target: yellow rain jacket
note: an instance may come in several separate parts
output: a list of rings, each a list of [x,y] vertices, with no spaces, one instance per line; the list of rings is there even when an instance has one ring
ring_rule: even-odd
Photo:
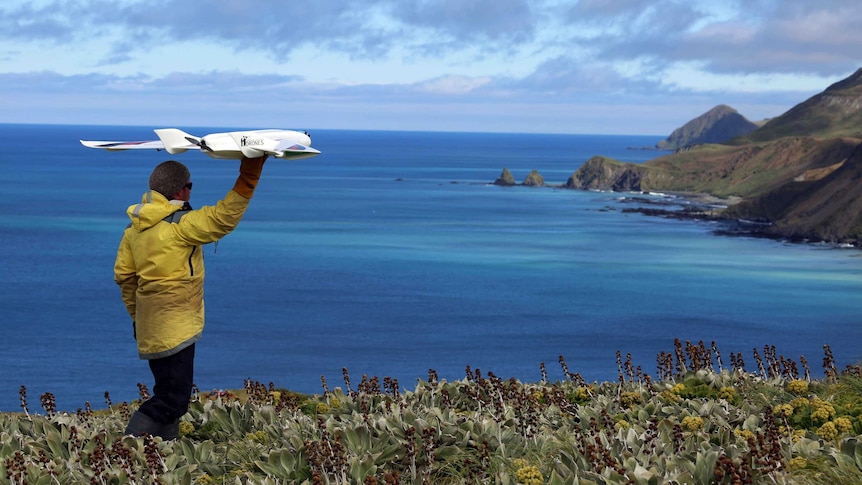
[[[246,210],[258,179],[248,180],[244,173],[237,181],[237,186],[215,205],[189,211],[176,222],[169,222],[164,219],[182,208],[182,201],[171,201],[158,192],[152,190],[145,193],[140,204],[130,206],[126,212],[132,221],[124,233],[119,247],[114,269],[115,280],[120,287],[123,301],[134,323],[138,350],[141,359],[155,359],[173,355],[193,344],[201,338],[204,325],[203,285],[205,273],[203,253],[201,245],[214,242],[228,234],[236,227]]]

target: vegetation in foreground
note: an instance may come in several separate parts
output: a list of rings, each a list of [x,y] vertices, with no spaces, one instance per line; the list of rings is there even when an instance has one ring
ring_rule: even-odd
[[[655,380],[618,354],[619,380],[615,383],[587,383],[559,357],[564,379],[551,383],[541,363],[542,381],[526,383],[467,368],[465,379],[453,382],[440,381],[434,371],[412,391],[403,392],[395,380],[363,377],[355,390],[345,369],[343,387],[330,390],[324,378],[322,395],[306,396],[247,380],[242,391],[213,396],[195,396],[178,440],[165,442],[158,438],[123,436],[124,427],[136,403],[114,406],[106,394],[107,410],[94,412],[89,406],[74,413],[56,412],[50,392],[40,396],[44,414],[30,411],[24,386],[21,390],[22,412],[0,414],[0,477],[12,484],[141,484],[145,483],[364,484],[497,483],[503,484],[694,483],[706,484],[795,483],[862,484],[862,368],[853,365],[838,371],[828,346],[824,346],[823,379],[814,379],[803,357],[800,364],[778,355],[774,348],[754,349],[755,370],[747,370],[741,354],[732,354],[726,367],[716,346],[676,341],[673,352],[659,354]],[[148,398],[146,386],[140,385],[142,399]]]

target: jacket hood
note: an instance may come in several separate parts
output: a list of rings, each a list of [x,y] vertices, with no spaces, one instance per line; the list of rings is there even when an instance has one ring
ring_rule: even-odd
[[[180,200],[169,200],[160,193],[156,191],[150,190],[143,194],[141,203],[130,206],[127,210],[127,214],[131,221],[132,226],[137,230],[142,231],[150,228],[174,212],[182,208],[185,202]]]

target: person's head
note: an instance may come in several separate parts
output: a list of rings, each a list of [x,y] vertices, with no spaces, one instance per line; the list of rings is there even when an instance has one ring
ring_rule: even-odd
[[[170,160],[161,163],[155,167],[149,178],[149,188],[160,193],[170,200],[172,199],[189,201],[191,186],[190,173],[187,167],[183,164],[176,161]]]

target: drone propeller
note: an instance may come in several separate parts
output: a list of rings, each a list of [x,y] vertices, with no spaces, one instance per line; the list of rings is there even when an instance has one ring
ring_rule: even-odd
[[[208,147],[204,139],[191,136],[185,136],[184,138],[190,143],[199,147],[203,150],[211,152],[214,151],[209,147]]]

